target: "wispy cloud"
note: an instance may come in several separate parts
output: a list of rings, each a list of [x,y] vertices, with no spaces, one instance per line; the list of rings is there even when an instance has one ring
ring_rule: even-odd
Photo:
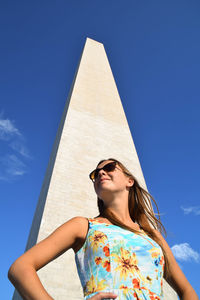
[[[1,151],[0,156],[0,180],[4,180],[9,181],[15,178],[18,178],[26,173],[27,173],[26,159],[30,159],[31,157],[28,150],[26,146],[24,137],[18,128],[16,127],[15,122],[3,117],[3,113],[0,113],[0,144],[2,144],[2,147],[0,146]]]
[[[30,157],[28,149],[20,142],[18,141],[14,141],[10,143],[9,146],[14,150],[21,154],[21,155],[25,157],[30,158]]]
[[[24,163],[14,155],[13,154],[9,155],[9,154],[2,157],[0,159],[0,163],[5,167],[6,171],[7,174],[14,175],[23,175],[26,171],[25,172],[26,167]]]
[[[182,261],[194,261],[198,263],[200,260],[200,254],[191,248],[191,246],[187,243],[181,243],[183,244],[178,244],[174,245],[171,249],[176,259]]]
[[[187,215],[191,213],[195,215],[200,215],[200,206],[195,206],[185,207],[181,206],[181,208],[183,211],[185,215]]]
[[[15,155],[11,154],[8,154],[0,158],[0,164],[1,168],[0,175],[0,179],[5,180],[9,180],[23,175],[27,172],[27,168],[25,164]]]
[[[14,122],[8,119],[0,119],[0,139],[3,140],[8,140],[14,136],[21,136],[21,134],[17,128],[15,127]]]

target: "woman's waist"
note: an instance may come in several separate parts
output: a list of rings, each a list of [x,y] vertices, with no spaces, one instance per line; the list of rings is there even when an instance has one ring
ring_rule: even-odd
[[[106,289],[110,289],[119,291],[123,291],[124,295],[127,292],[135,291],[136,290],[145,291],[149,293],[162,294],[163,279],[161,278],[150,278],[149,276],[145,277],[144,276],[140,276],[137,274],[134,275],[130,274],[124,278],[119,276],[119,274],[115,273],[108,272],[105,276],[101,276],[104,274],[98,273],[92,274],[88,279],[87,281],[85,275],[81,282],[83,287],[84,293],[85,296],[95,292],[105,291]]]
[[[160,294],[154,291],[154,292],[146,288],[142,287],[139,288],[129,287],[121,285],[119,288],[105,288],[102,290],[94,291],[91,293],[84,293],[84,300],[89,299],[93,296],[101,292],[105,292],[108,293],[108,292],[116,294],[118,297],[115,299],[118,300],[133,299],[144,300],[142,299],[149,300],[161,300],[163,299],[162,294]]]

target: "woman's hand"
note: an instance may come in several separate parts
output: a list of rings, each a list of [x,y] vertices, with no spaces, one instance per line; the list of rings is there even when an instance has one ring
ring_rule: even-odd
[[[94,296],[89,299],[93,300],[97,300],[108,299],[114,299],[118,296],[116,294],[109,292],[104,293],[106,292],[100,292]]]

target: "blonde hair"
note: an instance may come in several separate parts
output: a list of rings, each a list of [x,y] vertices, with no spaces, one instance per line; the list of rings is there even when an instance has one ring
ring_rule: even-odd
[[[130,187],[129,192],[128,201],[129,211],[131,219],[139,225],[145,232],[149,236],[155,241],[159,244],[162,249],[164,255],[165,263],[164,274],[167,278],[169,265],[167,257],[164,249],[161,242],[155,233],[154,229],[158,229],[161,233],[164,232],[166,236],[166,231],[160,219],[160,215],[157,204],[153,196],[140,186],[137,179],[132,174],[122,163],[115,159],[109,158],[110,159],[101,160],[97,166],[103,162],[109,160],[116,162],[119,167],[121,168],[125,175],[129,177],[134,180],[134,184]],[[100,216],[105,217],[113,224],[133,232],[139,234],[139,231],[135,230],[121,222],[116,216],[109,208],[110,207],[105,207],[103,200],[97,197],[97,202]],[[151,200],[153,201],[156,207],[158,213],[157,214],[158,217],[156,217],[151,204]]]

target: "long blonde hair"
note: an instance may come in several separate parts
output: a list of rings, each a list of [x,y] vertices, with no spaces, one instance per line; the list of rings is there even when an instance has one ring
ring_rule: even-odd
[[[134,183],[132,187],[131,186],[129,192],[128,201],[129,211],[131,219],[139,225],[145,232],[149,236],[155,241],[159,244],[162,249],[164,256],[165,261],[164,276],[167,277],[169,265],[167,257],[164,249],[161,242],[155,233],[154,229],[158,229],[161,233],[164,232],[166,236],[166,231],[160,219],[160,215],[157,204],[153,196],[140,186],[136,178],[132,174],[122,163],[115,159],[109,158],[110,159],[101,160],[97,166],[103,162],[109,160],[116,162],[122,170],[124,174],[134,180]],[[139,232],[126,225],[119,220],[116,216],[109,208],[110,207],[105,207],[104,203],[102,199],[98,198],[97,201],[100,216],[107,218],[112,224],[116,225],[133,232],[139,234]],[[153,201],[156,207],[158,214],[157,212],[158,217],[156,217],[153,211],[151,204],[151,200]]]

